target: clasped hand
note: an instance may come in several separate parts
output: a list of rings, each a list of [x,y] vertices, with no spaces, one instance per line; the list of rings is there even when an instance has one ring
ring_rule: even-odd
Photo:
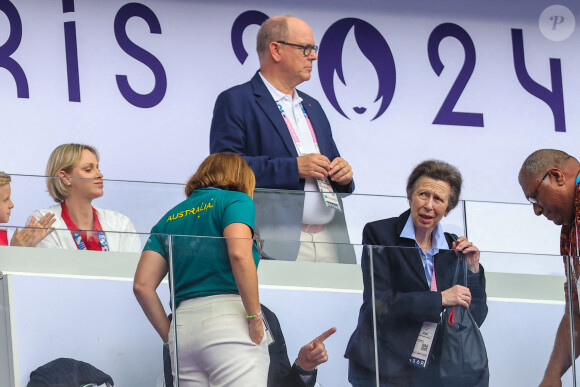
[[[469,308],[471,300],[471,294],[469,288],[461,285],[455,285],[448,289],[441,292],[443,306],[450,306],[459,305]]]
[[[473,243],[469,242],[465,236],[461,237],[457,239],[457,241],[452,243],[452,249],[462,251],[465,255],[468,269],[474,273],[479,273],[479,262],[480,254],[479,250]]]
[[[346,185],[351,182],[353,175],[352,169],[347,161],[340,157],[335,158],[332,162],[325,156],[320,154],[311,153],[297,158],[298,168],[300,178],[314,178],[321,179],[326,177],[340,185]]]

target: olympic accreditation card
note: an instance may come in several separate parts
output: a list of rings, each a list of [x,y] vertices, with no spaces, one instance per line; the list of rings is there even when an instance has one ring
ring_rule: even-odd
[[[326,206],[334,209],[340,211],[342,211],[338,198],[332,187],[332,186],[327,178],[322,179],[316,179],[319,190],[321,192]]]
[[[438,323],[428,322],[423,322],[423,324],[420,331],[411,356],[409,359],[409,363],[414,366],[421,368],[427,368],[429,356],[437,327]]]

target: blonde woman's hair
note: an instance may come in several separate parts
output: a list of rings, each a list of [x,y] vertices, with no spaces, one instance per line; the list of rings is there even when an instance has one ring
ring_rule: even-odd
[[[99,160],[99,155],[97,151],[94,147],[88,145],[71,143],[61,145],[54,149],[49,158],[46,169],[46,181],[48,192],[53,199],[58,203],[62,202],[68,197],[69,191],[69,187],[58,176],[58,172],[63,171],[69,174],[79,164],[84,150],[88,150],[95,155],[98,162]]]
[[[11,176],[2,171],[0,171],[0,186],[7,184],[11,182]]]
[[[243,192],[253,198],[253,192],[255,188],[255,176],[252,170],[243,157],[237,154],[229,153],[217,153],[209,156],[203,161],[194,175],[190,177],[185,188],[185,193],[188,198],[196,189],[211,187],[227,190]]]

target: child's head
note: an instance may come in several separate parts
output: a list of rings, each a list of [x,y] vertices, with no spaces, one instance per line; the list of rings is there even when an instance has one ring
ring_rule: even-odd
[[[11,177],[0,170],[0,223],[6,223],[9,221],[10,215],[11,210],[14,206],[10,198],[11,192],[10,185]]]

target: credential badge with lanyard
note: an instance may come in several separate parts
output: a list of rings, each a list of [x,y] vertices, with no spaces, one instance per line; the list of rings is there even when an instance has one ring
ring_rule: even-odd
[[[64,202],[62,202],[61,205],[62,211],[61,215],[64,221],[71,233],[73,239],[79,250],[86,250],[87,248],[86,244],[82,237],[80,232],[77,227],[72,220],[69,215]],[[97,231],[98,239],[101,247],[101,251],[109,251],[109,248],[105,233],[103,231],[96,211],[93,207],[94,230],[92,231]]]
[[[437,328],[437,323],[425,321],[422,325],[412,353],[409,359],[409,364],[421,368],[427,368],[429,357]],[[437,291],[437,287],[435,273],[435,267],[433,261],[433,267],[430,290],[433,291]]]
[[[72,235],[74,240],[77,245],[79,250],[86,250],[87,248],[85,243],[79,231],[77,230],[73,231],[71,230]],[[102,231],[98,231],[98,237],[102,252],[103,251],[109,251],[109,247],[106,238],[105,233]]]
[[[332,187],[330,182],[327,177],[320,179],[316,179],[319,190],[322,194],[323,199],[327,207],[329,207],[342,212],[338,198]],[[298,153],[300,157],[307,154],[291,123],[285,113],[281,104],[277,102],[277,105],[282,116],[287,126]],[[303,106],[302,101],[299,104],[305,118],[313,139],[317,154],[321,154],[316,136],[311,122]]]

